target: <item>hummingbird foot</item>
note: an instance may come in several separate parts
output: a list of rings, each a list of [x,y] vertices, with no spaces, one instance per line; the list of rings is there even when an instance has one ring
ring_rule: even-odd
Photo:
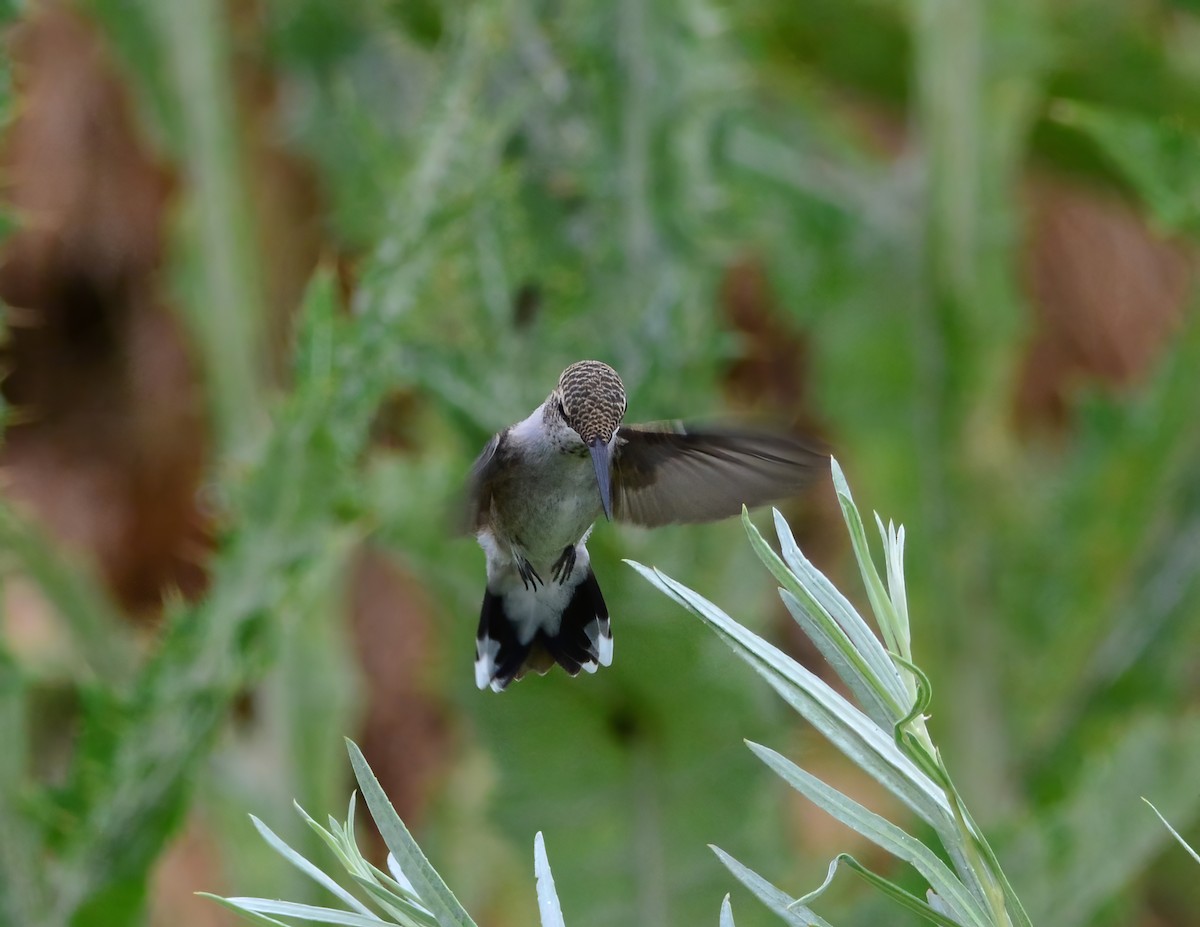
[[[543,580],[529,561],[523,558],[518,558],[517,563],[517,568],[525,589],[528,590],[536,590],[538,585],[545,585]]]
[[[577,550],[574,544],[565,547],[562,554],[553,567],[552,579],[562,586],[573,573],[577,558]]]

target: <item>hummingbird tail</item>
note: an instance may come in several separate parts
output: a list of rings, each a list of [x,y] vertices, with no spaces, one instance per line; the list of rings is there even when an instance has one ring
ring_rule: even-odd
[[[539,632],[540,639],[553,659],[574,677],[582,670],[593,674],[600,665],[611,665],[613,648],[608,610],[598,583],[592,570],[588,568],[585,577],[576,588],[564,611],[556,633]]]
[[[476,646],[475,675],[479,689],[490,687],[498,693],[531,670],[544,674],[556,663],[573,677],[583,670],[592,674],[602,665],[611,665],[613,648],[608,611],[594,574],[589,567],[584,577],[572,591],[553,632],[541,625],[532,625],[509,612],[510,597],[485,591]]]

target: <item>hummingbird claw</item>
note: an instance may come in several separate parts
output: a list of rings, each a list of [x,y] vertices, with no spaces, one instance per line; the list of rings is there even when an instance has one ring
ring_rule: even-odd
[[[554,565],[554,571],[551,577],[560,585],[564,584],[573,572],[577,557],[577,551],[575,545],[570,545],[564,548],[563,553]]]
[[[538,585],[546,585],[530,562],[522,558],[518,560],[518,571],[520,575],[524,586],[526,590],[536,589]]]

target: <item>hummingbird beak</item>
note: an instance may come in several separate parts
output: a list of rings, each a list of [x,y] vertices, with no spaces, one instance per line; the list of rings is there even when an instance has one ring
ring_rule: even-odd
[[[611,521],[612,517],[611,498],[611,470],[610,466],[611,458],[609,444],[601,438],[595,438],[588,444],[596,476],[603,509],[606,519]]]

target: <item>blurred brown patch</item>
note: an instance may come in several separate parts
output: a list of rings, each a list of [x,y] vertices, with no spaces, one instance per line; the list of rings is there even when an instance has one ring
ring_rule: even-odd
[[[808,343],[803,336],[783,323],[783,314],[773,294],[763,265],[755,258],[745,256],[727,269],[721,286],[720,302],[729,323],[740,336],[743,350],[726,372],[727,391],[741,404],[766,408],[773,414],[783,417],[788,425],[810,433],[815,430],[815,418],[808,406],[807,393]]]
[[[224,891],[219,851],[199,816],[192,815],[184,830],[170,845],[154,866],[150,880],[148,923],[153,927],[230,927],[241,922],[236,915],[207,898],[198,897],[195,893],[201,885],[206,891],[220,893]]]
[[[1157,237],[1138,213],[1118,196],[1058,177],[1037,176],[1027,185],[1028,221],[1024,277],[1037,318],[1025,358],[1016,403],[1017,422],[1024,428],[1061,429],[1069,421],[1071,392],[1083,383],[1098,383],[1120,388],[1134,385],[1146,376],[1180,322],[1193,276],[1194,256],[1181,245]]]
[[[418,582],[368,546],[357,554],[348,582],[350,616],[357,655],[365,685],[365,713],[358,742],[393,804],[409,826],[418,826],[433,788],[449,760],[452,739],[442,702],[432,694],[438,687],[426,684],[436,638],[429,608]],[[286,381],[292,349],[292,323],[312,272],[325,249],[322,202],[317,174],[310,164],[287,149],[278,131],[282,90],[272,62],[264,55],[263,16],[258,2],[228,3],[233,34],[242,149],[253,182],[249,185],[262,260],[269,356],[275,378]],[[376,415],[371,443],[401,448],[414,446],[411,423],[417,404],[411,393],[391,396]],[[357,281],[357,259],[354,255],[334,254],[333,262],[343,304],[350,304]]]
[[[1118,390],[1136,385],[1148,374],[1182,318],[1195,270],[1195,250],[1155,234],[1135,205],[1113,191],[1044,170],[1031,171],[1025,183],[1024,250],[1021,278],[1034,314],[1013,401],[1017,427],[1026,433],[1058,433],[1070,427],[1072,396],[1080,387],[1096,386]],[[844,105],[842,112],[864,143],[882,158],[900,157],[910,144],[909,126],[899,111],[848,90],[837,95]]]
[[[40,3],[10,38],[21,114],[6,134],[0,156],[5,199],[19,213],[20,227],[0,251],[0,296],[8,305],[9,338],[4,348],[4,397],[17,409],[0,451],[4,492],[58,541],[93,563],[125,613],[153,620],[165,592],[178,588],[189,598],[203,593],[212,531],[197,499],[211,449],[200,373],[189,351],[186,331],[164,301],[160,272],[176,183],[173,173],[141,138],[126,90],[94,26],[60,3]],[[352,576],[353,619],[370,702],[360,742],[404,819],[417,822],[451,746],[443,711],[422,681],[428,668],[434,633],[416,582],[366,550]],[[277,380],[287,379],[292,320],[324,244],[322,200],[315,170],[283,145],[278,133],[279,85],[263,53],[262,20],[249,4],[232,4],[241,150],[258,238],[271,361]],[[152,891],[153,923],[229,924],[217,906],[191,896],[197,885],[218,885],[216,851],[194,826],[176,842],[158,866]],[[29,621],[46,623],[45,609],[34,602],[23,608]]]
[[[798,432],[824,441],[825,430],[812,409],[808,388],[809,368],[807,339],[783,321],[787,317],[774,296],[763,264],[754,257],[745,257],[727,269],[720,292],[720,302],[729,323],[741,338],[743,352],[729,367],[725,379],[727,393],[741,406],[762,411],[769,418]],[[839,507],[827,478],[799,498],[780,505],[804,553],[823,569],[830,569],[846,548]],[[780,602],[775,608],[775,623],[790,652],[808,668],[837,686],[841,683]]]
[[[93,29],[61,5],[43,4],[13,33],[11,45],[21,109],[0,153],[6,198],[19,215],[20,227],[0,252],[0,297],[10,306],[4,394],[16,411],[0,454],[8,497],[35,514],[52,536],[94,559],[117,600],[131,614],[156,614],[164,590],[176,588],[191,596],[203,589],[208,532],[195,500],[208,444],[197,377],[178,324],[161,303],[157,276],[173,176],[139,137],[127,97]]]
[[[425,807],[450,758],[452,743],[445,707],[433,694],[437,687],[429,683],[429,675],[436,662],[432,613],[417,583],[379,553],[366,548],[358,556],[351,585],[355,644],[365,681],[367,713],[363,723],[362,750],[395,807],[410,828],[419,827]]]

